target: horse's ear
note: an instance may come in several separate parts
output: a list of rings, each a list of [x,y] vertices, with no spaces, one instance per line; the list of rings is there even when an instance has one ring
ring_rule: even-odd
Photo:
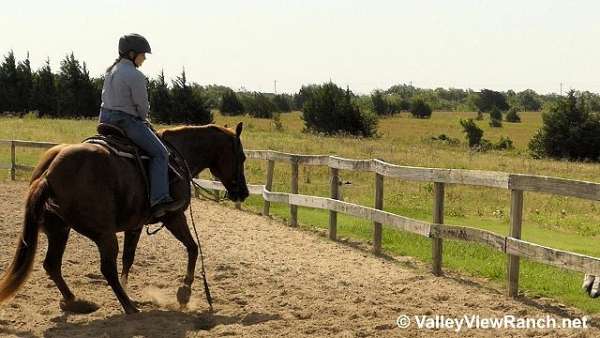
[[[228,128],[228,125],[226,124],[223,125],[225,126],[223,127]]]
[[[243,122],[239,122],[236,128],[236,136],[239,137],[242,131],[243,127]]]

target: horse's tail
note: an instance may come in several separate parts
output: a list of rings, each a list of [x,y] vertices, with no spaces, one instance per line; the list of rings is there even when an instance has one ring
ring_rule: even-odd
[[[15,293],[26,280],[32,267],[37,245],[39,228],[44,206],[50,191],[48,183],[44,175],[31,183],[29,192],[27,198],[23,229],[17,245],[16,253],[11,264],[5,272],[0,281],[0,302],[4,301]]]

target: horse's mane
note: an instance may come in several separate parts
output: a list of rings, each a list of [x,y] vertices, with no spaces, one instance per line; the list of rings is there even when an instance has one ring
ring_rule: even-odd
[[[161,129],[157,132],[161,135],[166,132],[171,132],[175,133],[188,130],[205,129],[210,129],[222,132],[231,136],[236,136],[235,132],[232,129],[214,124],[207,124],[209,125],[197,126],[181,126],[169,128]]]

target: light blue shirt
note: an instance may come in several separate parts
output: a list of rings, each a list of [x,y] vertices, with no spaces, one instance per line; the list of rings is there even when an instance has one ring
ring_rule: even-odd
[[[131,60],[121,59],[105,76],[102,92],[102,108],[121,111],[132,115],[146,121],[149,111],[149,105],[147,87],[147,80],[143,73],[136,68]]]

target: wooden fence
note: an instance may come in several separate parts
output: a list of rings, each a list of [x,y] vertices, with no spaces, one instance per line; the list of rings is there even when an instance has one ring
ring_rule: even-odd
[[[263,214],[268,215],[271,202],[290,204],[290,225],[297,225],[297,206],[329,210],[329,239],[336,240],[337,212],[373,221],[373,252],[381,253],[382,230],[381,225],[385,224],[397,229],[417,234],[432,239],[432,272],[438,276],[442,274],[443,238],[484,244],[507,255],[507,288],[509,296],[514,297],[518,296],[519,258],[524,257],[531,260],[567,269],[596,275],[600,275],[600,258],[593,257],[534,244],[520,239],[521,233],[523,202],[523,191],[529,191],[575,197],[592,200],[600,200],[600,183],[541,176],[514,174],[498,172],[471,170],[430,168],[403,166],[391,164],[378,160],[355,160],[326,155],[299,155],[267,150],[246,150],[247,158],[268,161],[266,185],[249,185],[250,193],[261,195],[264,200]],[[508,189],[511,193],[511,204],[509,236],[504,236],[488,231],[470,227],[444,224],[444,206],[445,188],[446,184],[458,184]],[[432,182],[434,186],[433,215],[432,222],[426,222],[397,215],[383,210],[384,177],[403,179],[409,181]],[[374,208],[340,201],[338,186],[340,170],[374,172],[375,195]],[[298,165],[317,166],[328,166],[330,170],[330,198],[297,194]],[[284,162],[291,166],[291,193],[271,192],[275,162]],[[207,189],[224,190],[223,185],[218,182],[200,179],[195,181]]]
[[[575,197],[591,200],[600,200],[600,184],[591,182],[550,177],[475,170],[428,168],[395,165],[378,160],[355,160],[326,155],[299,155],[267,150],[245,150],[247,158],[267,161],[266,185],[249,185],[250,194],[261,195],[264,200],[263,214],[268,216],[271,202],[288,204],[290,208],[290,226],[297,226],[297,206],[329,210],[329,239],[337,239],[337,212],[373,221],[373,252],[381,253],[382,223],[397,229],[413,233],[432,239],[432,273],[438,276],[442,274],[443,238],[484,244],[507,255],[507,288],[509,297],[518,296],[519,262],[520,257],[570,270],[600,275],[600,258],[593,257],[534,244],[520,239],[523,207],[523,191],[529,191]],[[443,224],[445,188],[446,184],[458,184],[508,189],[511,193],[510,227],[508,237],[488,231],[470,227]],[[397,215],[383,210],[384,177],[403,179],[409,181],[430,182],[434,184],[433,218],[431,223]],[[375,196],[375,208],[339,201],[339,170],[374,172]],[[311,196],[298,194],[298,165],[317,166],[328,166],[330,170],[330,197]],[[291,166],[291,193],[271,192],[275,162],[284,162]],[[26,147],[49,148],[55,144],[50,143],[0,140],[0,145],[7,144],[11,146],[11,165],[0,164],[0,168],[10,169],[13,180],[16,170],[32,168],[16,164],[16,146]],[[201,179],[194,180],[205,188],[215,190],[226,190],[220,182]]]

